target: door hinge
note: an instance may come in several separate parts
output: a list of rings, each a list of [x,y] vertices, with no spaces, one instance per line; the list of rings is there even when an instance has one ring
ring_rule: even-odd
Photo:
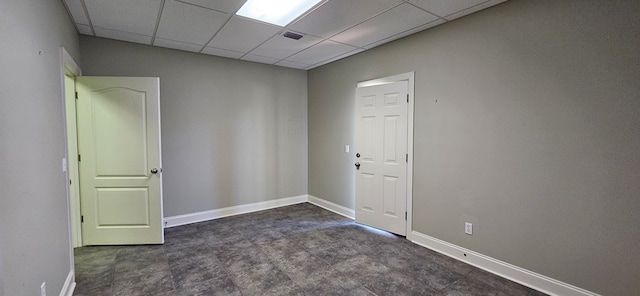
[[[75,92],[75,99],[78,99],[78,92]]]
[[[81,160],[81,156],[82,155],[78,154],[78,162],[82,161]]]
[[[409,94],[406,95],[407,101],[408,104],[409,102]],[[77,93],[76,92],[76,94],[77,94]]]
[[[405,212],[405,220],[407,220],[408,214],[409,213]]]
[[[406,162],[408,162],[408,154],[406,154]]]
[[[85,216],[81,215],[81,223],[84,223],[84,217]]]

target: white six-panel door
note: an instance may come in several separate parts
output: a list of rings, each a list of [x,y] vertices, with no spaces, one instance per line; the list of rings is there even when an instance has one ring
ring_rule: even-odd
[[[78,93],[77,107],[81,207],[83,219],[82,227],[83,245],[148,244],[163,244],[161,181],[159,98],[159,78],[107,77],[77,77],[76,85]]]
[[[407,183],[407,123],[408,105],[407,101],[408,87],[407,80],[394,83],[356,88],[356,134],[355,138],[356,168],[355,190],[356,196],[356,222],[402,235],[406,235]]]

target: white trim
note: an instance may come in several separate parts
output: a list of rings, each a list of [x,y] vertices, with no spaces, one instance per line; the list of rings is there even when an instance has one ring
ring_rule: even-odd
[[[165,228],[174,227],[193,223],[206,221],[236,215],[259,211],[274,208],[296,204],[307,202],[308,198],[307,195],[300,195],[298,196],[290,197],[254,203],[229,207],[193,213],[167,217],[164,218],[164,222]]]
[[[76,284],[74,280],[74,271],[72,268],[69,272],[65,282],[59,295],[62,296],[72,296],[76,286]]]
[[[598,296],[598,294],[560,281],[528,270],[496,259],[464,248],[415,231],[414,231],[406,238],[417,244],[448,256],[463,262],[469,264],[500,276],[550,295],[579,296]]]
[[[355,212],[354,210],[332,202],[316,197],[312,195],[308,195],[308,202],[315,205],[343,216],[351,219],[355,219]]]
[[[407,154],[408,152],[406,195],[406,203],[407,219],[406,232],[408,237],[413,230],[412,223],[412,212],[413,190],[414,141],[414,119],[415,85],[415,72],[408,72],[401,74],[395,75],[377,79],[365,81],[357,83],[357,87],[363,87],[384,84],[392,83],[400,81],[408,81],[408,91],[409,99],[407,123]]]

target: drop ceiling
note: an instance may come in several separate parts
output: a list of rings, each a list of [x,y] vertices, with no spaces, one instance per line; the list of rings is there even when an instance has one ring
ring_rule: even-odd
[[[246,0],[63,0],[78,32],[83,34],[180,50],[307,70],[372,48],[397,39],[444,23],[506,1],[502,0],[328,0],[322,1],[308,12],[284,27],[277,26],[234,15]],[[282,36],[287,30],[304,36],[296,40]]]

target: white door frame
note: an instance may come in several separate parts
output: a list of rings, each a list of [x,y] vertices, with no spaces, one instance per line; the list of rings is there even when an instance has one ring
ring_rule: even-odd
[[[408,153],[407,176],[407,195],[406,199],[407,205],[407,212],[406,235],[408,238],[412,231],[412,220],[413,180],[413,154],[414,131],[413,133],[414,125],[414,103],[415,99],[414,92],[414,71],[396,75],[365,81],[357,83],[357,88],[392,83],[400,81],[408,81],[408,92],[409,98],[407,124],[407,143]]]
[[[66,100],[65,77],[68,72],[74,76],[81,76],[82,73],[80,68],[64,47],[60,47],[60,76],[61,90],[62,110],[63,120],[64,148],[64,157],[63,161],[67,167],[67,171],[65,173],[65,185],[67,197],[68,221],[70,265],[70,269],[74,271],[74,252],[73,250],[75,246],[81,246],[81,230],[78,222],[80,218],[79,214],[80,212],[78,195],[76,195],[75,200],[71,200],[69,183],[71,177],[68,169],[70,161],[77,161],[77,156],[70,157],[68,154],[69,149],[67,139],[68,135],[67,126],[67,116],[73,116],[75,119],[75,114],[73,115],[66,114]],[[73,232],[74,227],[71,226],[75,224],[76,226],[76,233]],[[73,271],[74,277],[71,282],[75,282],[75,273]]]

